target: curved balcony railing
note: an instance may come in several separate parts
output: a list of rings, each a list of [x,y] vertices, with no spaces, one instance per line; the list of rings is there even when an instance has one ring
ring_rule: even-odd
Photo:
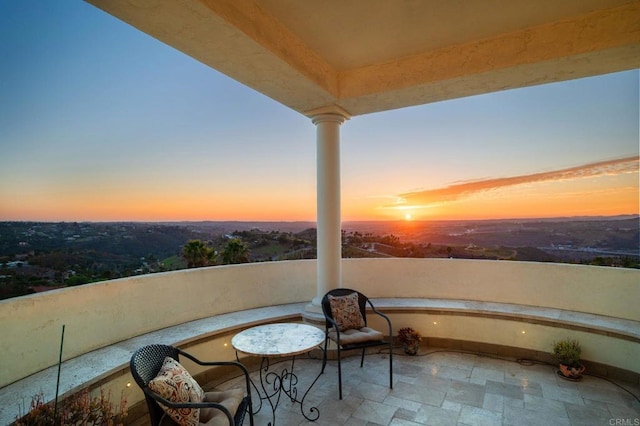
[[[554,326],[553,316],[542,322],[526,313],[539,308],[547,312],[590,316],[596,329],[600,318],[632,325],[640,321],[640,270],[547,263],[444,259],[394,259],[345,259],[342,266],[343,286],[361,290],[372,298],[381,300],[392,314],[395,328],[410,325],[430,337],[508,346],[547,353],[554,340],[574,335],[583,343],[583,358],[640,374],[640,344],[637,337],[624,338],[608,332],[591,333],[587,327]],[[306,260],[210,267],[139,276],[51,291],[35,295],[0,301],[0,310],[2,367],[0,371],[0,393],[31,375],[57,364],[62,325],[65,325],[63,359],[67,360],[152,332],[196,320],[269,306],[309,303],[316,295],[316,261]],[[424,300],[477,302],[473,312],[425,308]],[[486,303],[510,307],[509,315],[497,315],[493,312],[481,312]],[[217,356],[233,357],[231,349],[225,346]],[[131,380],[125,375],[114,386],[124,386]],[[389,300],[402,300],[399,304],[389,304]],[[141,395],[132,395],[130,401],[140,399]]]

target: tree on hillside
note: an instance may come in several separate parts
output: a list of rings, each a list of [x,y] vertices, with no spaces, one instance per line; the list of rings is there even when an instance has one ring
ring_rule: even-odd
[[[224,264],[233,264],[246,263],[250,261],[249,256],[249,250],[246,244],[239,239],[233,238],[228,241],[222,254],[222,259]]]
[[[213,249],[209,247],[201,240],[190,240],[183,246],[182,255],[183,259],[187,262],[187,267],[191,268],[207,266],[215,263],[217,254]]]

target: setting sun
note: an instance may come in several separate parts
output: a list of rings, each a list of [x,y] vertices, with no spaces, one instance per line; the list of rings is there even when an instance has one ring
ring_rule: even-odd
[[[405,219],[405,220],[409,221],[412,220],[412,215],[410,213],[406,213],[404,217]]]

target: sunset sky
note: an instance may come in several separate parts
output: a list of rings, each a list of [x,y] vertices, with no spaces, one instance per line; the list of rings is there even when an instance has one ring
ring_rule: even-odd
[[[309,119],[240,84],[81,1],[11,0],[0,2],[0,220],[71,221],[160,221],[183,220],[316,221],[315,127]],[[341,126],[342,220],[389,220],[474,219],[639,214],[639,70],[472,97],[356,117]]]

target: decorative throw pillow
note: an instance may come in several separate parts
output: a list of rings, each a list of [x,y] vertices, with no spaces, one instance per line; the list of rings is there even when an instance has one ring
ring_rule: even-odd
[[[356,292],[343,296],[336,296],[328,295],[328,297],[330,304],[332,315],[337,324],[340,331],[351,329],[359,329],[365,326],[364,320],[359,308],[358,299],[358,295]]]
[[[185,368],[174,359],[170,357],[165,357],[163,365],[155,378],[150,381],[148,385],[149,388],[164,398],[173,402],[202,402],[204,397],[204,392],[197,382],[190,375]],[[199,424],[200,408],[171,408],[162,406],[166,413],[176,422],[181,425],[196,426]]]

